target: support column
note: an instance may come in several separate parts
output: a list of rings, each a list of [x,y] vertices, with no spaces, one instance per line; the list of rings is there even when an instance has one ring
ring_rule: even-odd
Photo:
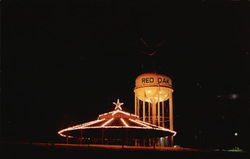
[[[143,101],[143,120],[145,123],[145,101]]]
[[[81,128],[81,133],[80,144],[82,144],[83,138],[83,130]]]
[[[153,119],[152,124],[156,125],[156,103],[154,102],[152,102],[152,121]]]
[[[104,128],[102,128],[102,133],[101,140],[103,141],[101,141],[103,145],[104,143]]]
[[[175,129],[173,127],[173,105],[172,92],[170,93],[169,102],[169,120],[170,128],[169,126],[170,130],[171,130]],[[173,136],[171,136],[169,142],[170,140],[170,146],[173,146]]]
[[[155,140],[157,139],[153,138],[153,146],[155,150],[156,146],[156,141]]]
[[[164,108],[164,104],[165,106],[164,101],[160,102],[162,103],[162,127],[165,127],[165,113],[164,110],[165,112]]]
[[[141,99],[137,98],[137,114],[139,117],[140,119],[140,100]]]
[[[158,99],[157,106],[157,125],[160,126],[160,103]]]
[[[151,123],[152,123],[151,120],[151,115],[152,117],[151,111],[151,107],[152,107],[151,103],[148,103],[148,122]]]
[[[137,97],[135,95],[135,97],[134,101],[135,99],[134,103],[135,107],[134,105],[135,110],[133,111],[135,111],[135,115],[137,115]]]

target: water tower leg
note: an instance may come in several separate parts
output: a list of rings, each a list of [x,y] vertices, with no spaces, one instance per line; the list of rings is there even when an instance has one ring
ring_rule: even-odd
[[[169,120],[170,124],[169,122],[170,126],[170,130],[173,130],[173,104],[172,93],[170,93],[169,102],[169,118],[170,122]],[[169,141],[171,148],[173,145],[173,136],[169,137],[170,141],[169,139],[170,143]]]
[[[151,123],[151,103],[148,103],[148,123]]]
[[[143,120],[145,123],[145,101],[143,101]]]
[[[140,118],[141,115],[140,114],[140,101],[141,100],[137,99],[137,114]]]
[[[135,115],[137,115],[137,97],[135,95],[135,99],[134,103],[135,101],[134,105],[136,106],[134,106],[135,110],[133,111],[135,111]]]
[[[153,120],[152,122],[155,126],[156,124],[156,103],[154,102],[152,102],[152,118]]]
[[[164,110],[165,112],[164,107],[164,100],[162,103],[162,127],[165,127],[165,113]]]
[[[157,125],[160,126],[160,102],[158,100],[157,105]]]

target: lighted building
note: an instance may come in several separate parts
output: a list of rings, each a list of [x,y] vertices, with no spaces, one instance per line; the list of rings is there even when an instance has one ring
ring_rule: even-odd
[[[138,76],[135,81],[135,86],[134,90],[135,96],[135,115],[139,116],[142,121],[155,125],[170,129],[172,132],[173,130],[173,100],[172,96],[173,90],[172,85],[172,81],[168,76],[160,74],[154,73],[145,73]],[[173,146],[173,136],[169,136],[167,141],[165,141],[165,137],[158,141],[159,144],[163,146]]]
[[[154,125],[144,121],[141,121],[137,115],[131,114],[122,110],[121,105],[124,103],[120,103],[118,98],[117,103],[112,103],[116,105],[115,110],[107,113],[101,114],[96,120],[74,126],[61,130],[57,133],[63,137],[69,138],[76,138],[82,142],[88,140],[89,143],[97,143],[118,144],[141,145],[149,145],[155,144],[155,139],[160,137],[171,136],[175,136],[176,132],[163,127]]]

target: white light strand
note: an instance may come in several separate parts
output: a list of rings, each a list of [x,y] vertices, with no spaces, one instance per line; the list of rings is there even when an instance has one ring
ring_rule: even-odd
[[[114,118],[112,118],[110,119],[102,125],[100,126],[103,127],[104,127],[111,122]]]
[[[151,128],[151,127],[145,124],[144,124],[132,119],[129,119],[129,120],[138,124],[146,127],[147,128]]]
[[[129,125],[125,122],[123,118],[120,118],[120,119],[125,126],[125,127],[129,127]]]

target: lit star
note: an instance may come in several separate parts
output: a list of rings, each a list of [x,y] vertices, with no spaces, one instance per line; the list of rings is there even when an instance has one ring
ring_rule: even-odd
[[[116,107],[115,106],[115,110],[120,109],[118,110],[122,110],[121,105],[125,104],[124,103],[120,103],[119,100],[118,98],[116,104],[114,101],[113,103]]]

